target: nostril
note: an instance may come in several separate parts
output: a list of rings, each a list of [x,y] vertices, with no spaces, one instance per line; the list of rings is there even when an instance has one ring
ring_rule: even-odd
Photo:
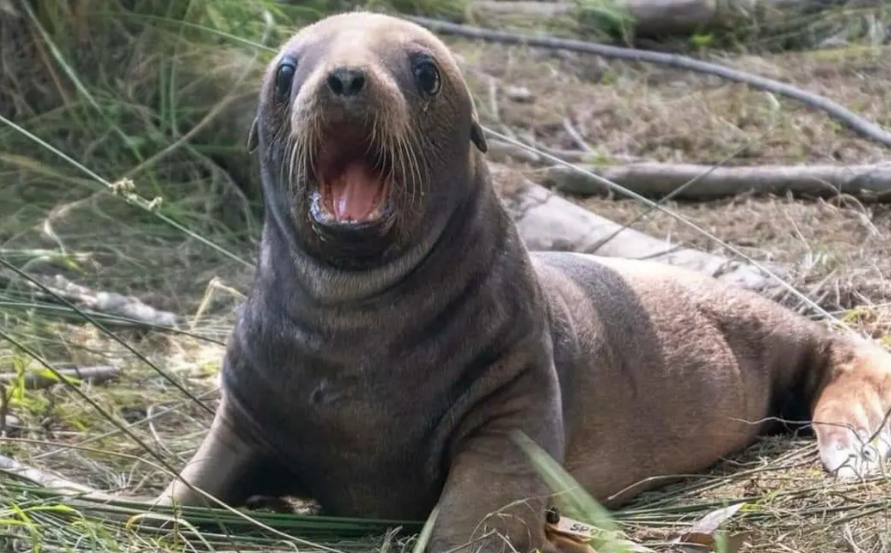
[[[331,73],[328,77],[327,81],[329,89],[335,94],[339,96],[343,94],[343,83],[336,73]]]
[[[357,72],[354,76],[351,82],[352,86],[349,92],[350,95],[357,94],[364,88],[365,80],[365,76],[361,73]]]
[[[327,79],[327,83],[329,88],[335,95],[347,97],[354,96],[360,93],[364,87],[365,82],[365,78],[364,74],[361,70],[349,68],[339,68],[330,72]]]

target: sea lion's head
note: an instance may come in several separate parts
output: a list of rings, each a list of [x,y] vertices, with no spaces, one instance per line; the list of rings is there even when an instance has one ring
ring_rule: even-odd
[[[443,227],[452,212],[470,192],[477,156],[487,148],[468,87],[451,52],[434,34],[411,22],[382,14],[353,12],[331,16],[304,28],[286,42],[269,65],[262,84],[255,136],[262,161],[267,199],[286,214],[301,250],[332,265],[353,268],[385,263]]]

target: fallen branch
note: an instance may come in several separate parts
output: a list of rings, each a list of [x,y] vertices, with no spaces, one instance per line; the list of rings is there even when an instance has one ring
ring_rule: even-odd
[[[602,9],[596,14],[597,7],[586,9],[585,5],[574,2],[545,2],[524,0],[516,1],[489,1],[483,0],[474,2],[471,7],[474,18],[514,21],[518,20],[554,23],[566,22],[579,27],[588,27],[590,19],[595,29],[614,33],[617,26],[624,31],[626,36],[643,37],[657,37],[687,35],[696,31],[725,26],[727,22],[726,13],[712,0],[626,0],[608,12]]]
[[[113,292],[96,291],[84,286],[73,283],[60,275],[56,275],[55,277],[43,282],[49,287],[53,288],[56,293],[73,302],[77,302],[96,311],[112,314],[128,318],[156,326],[173,326],[178,318],[174,313],[160,310],[146,304],[137,298]]]
[[[510,170],[490,163],[498,193],[518,227],[527,247],[534,250],[569,251],[597,254],[606,257],[649,259],[711,275],[719,279],[744,288],[766,293],[777,288],[778,284],[765,272],[747,263],[669,243],[636,230],[628,228],[595,214]],[[766,265],[769,270],[781,278],[786,274],[785,268],[774,265]],[[620,230],[612,239],[607,240]]]
[[[138,497],[130,498],[107,493],[76,482],[54,473],[26,465],[7,456],[0,455],[0,474],[6,473],[6,478],[13,477],[28,481],[32,484],[54,492],[63,498],[61,502],[75,509],[83,508],[87,509],[94,508],[101,504],[129,502],[144,507],[147,513],[152,506],[146,498]],[[109,509],[101,510],[103,519],[110,521],[126,522],[135,514],[126,510],[119,512]]]
[[[50,489],[63,495],[98,502],[105,502],[119,500],[114,495],[107,494],[43,470],[31,467],[5,456],[0,455],[0,472],[19,477],[39,486]]]
[[[699,32],[730,29],[743,25],[762,25],[782,21],[792,21],[797,17],[852,4],[850,0],[732,0],[721,2],[710,0],[626,0],[610,3],[609,7],[567,1],[547,2],[523,0],[478,0],[471,4],[473,17],[512,21],[518,18],[535,22],[539,25],[549,22],[572,21],[584,26],[590,19],[595,28],[608,31],[618,26],[628,35],[638,37],[652,37],[681,36]],[[883,0],[859,0],[853,3],[860,8],[880,6]]]
[[[419,16],[405,16],[409,19],[437,33],[450,34],[497,43],[572,51],[617,59],[657,64],[714,76],[791,98],[815,109],[820,110],[867,138],[891,148],[891,133],[827,98],[772,79],[733,69],[714,63],[697,60],[686,56],[614,46],[577,40],[559,38],[543,35],[534,35],[506,32],[452,23]]]
[[[122,317],[151,326],[174,327],[179,317],[174,313],[157,309],[132,296],[128,296],[113,292],[97,291],[82,285],[74,283],[61,275],[56,275],[52,277],[33,277],[56,294],[81,308],[87,308],[100,313]],[[45,293],[36,283],[25,281],[20,281],[26,286],[33,290],[36,295],[51,302],[58,303],[52,295]],[[18,281],[11,271],[0,270],[0,282],[9,283]]]
[[[692,164],[669,164],[649,162],[607,167],[582,166],[585,170],[596,174],[643,196],[654,198],[664,197],[683,187],[673,198],[700,201],[730,197],[745,193],[757,195],[782,195],[790,193],[795,195],[826,198],[846,194],[865,201],[891,201],[891,165],[832,166],[828,165],[723,167]],[[601,182],[588,175],[565,166],[553,166],[541,171],[540,183],[555,190],[583,196],[606,195],[609,189]],[[693,178],[697,181],[685,187]]]
[[[120,368],[112,366],[92,366],[92,367],[57,369],[62,376],[98,384],[110,381],[120,375]],[[24,379],[23,385],[27,389],[44,389],[61,382],[54,375],[31,372],[27,372],[20,377]],[[9,384],[15,382],[19,379],[19,373],[0,373],[0,384]]]

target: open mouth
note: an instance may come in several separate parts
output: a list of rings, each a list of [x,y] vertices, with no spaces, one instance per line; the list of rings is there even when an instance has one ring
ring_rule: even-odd
[[[351,133],[333,133],[325,140],[313,164],[314,186],[312,193],[312,215],[316,222],[329,226],[343,226],[360,227],[380,222],[388,218],[391,212],[389,198],[392,182],[392,172],[387,154],[366,137]]]

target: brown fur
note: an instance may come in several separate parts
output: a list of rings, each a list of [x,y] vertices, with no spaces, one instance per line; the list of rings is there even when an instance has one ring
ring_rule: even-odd
[[[516,430],[531,438],[599,499],[614,506],[665,481],[658,477],[697,472],[744,447],[771,427],[766,417],[814,417],[821,458],[830,471],[854,453],[855,469],[875,469],[877,457],[863,462],[854,434],[837,424],[851,424],[860,434],[874,433],[891,403],[891,355],[874,345],[838,336],[766,299],[697,274],[651,262],[608,259],[569,253],[528,252],[493,190],[482,154],[486,148],[467,87],[447,48],[430,33],[410,23],[379,15],[353,13],[329,18],[302,30],[284,46],[265,77],[253,142],[260,150],[268,211],[255,283],[241,312],[223,364],[223,400],[210,433],[180,477],[224,501],[242,505],[253,494],[315,497],[329,514],[421,519],[440,507],[429,550],[439,553],[459,547],[492,526],[508,536],[518,551],[575,549],[571,543],[544,531],[544,510],[551,492],[511,437]],[[332,118],[372,117],[384,143],[407,139],[410,147],[397,158],[420,162],[416,171],[398,167],[397,218],[392,229],[367,240],[361,255],[346,245],[320,239],[307,216],[307,181],[284,170],[296,140],[310,144]],[[336,100],[322,86],[328,70],[348,63],[365,69],[369,85],[355,100]],[[430,52],[442,72],[443,90],[437,97],[422,98],[414,88],[408,55],[417,48]],[[279,103],[274,96],[277,65],[286,53],[302,60],[290,98]],[[200,503],[201,495],[176,480],[162,496],[163,502]],[[489,551],[505,548],[504,541],[493,537],[473,544]]]

